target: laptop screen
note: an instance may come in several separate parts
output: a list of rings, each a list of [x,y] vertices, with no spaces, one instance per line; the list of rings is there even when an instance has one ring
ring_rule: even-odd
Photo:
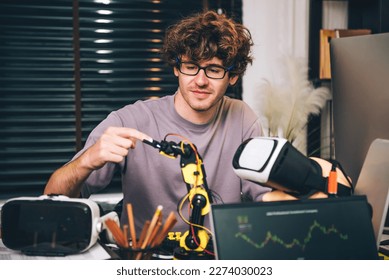
[[[211,212],[211,220],[214,234],[213,241],[217,259],[269,259],[377,259],[378,255],[374,234],[371,222],[371,214],[365,196],[355,196],[343,198],[274,202],[260,202],[233,204],[212,205]]]

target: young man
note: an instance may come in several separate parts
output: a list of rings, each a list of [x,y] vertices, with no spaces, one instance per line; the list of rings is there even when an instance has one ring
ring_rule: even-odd
[[[152,217],[158,205],[162,205],[165,216],[172,211],[177,211],[177,205],[188,192],[181,171],[179,158],[171,159],[160,155],[156,149],[136,140],[153,139],[159,141],[171,133],[184,137],[195,145],[204,163],[209,188],[214,195],[213,203],[228,203],[241,201],[241,194],[249,195],[253,200],[260,200],[269,189],[240,179],[234,172],[232,166],[232,158],[239,145],[248,138],[261,135],[261,127],[256,115],[243,101],[226,97],[225,93],[228,87],[234,85],[252,61],[250,50],[253,43],[249,31],[242,25],[212,11],[208,11],[184,19],[167,30],[162,52],[164,58],[173,69],[178,82],[178,89],[175,93],[156,100],[140,101],[113,112],[92,131],[83,149],[70,162],[53,173],[45,188],[45,194],[62,194],[72,197],[87,197],[108,185],[113,176],[115,168],[120,168],[122,178],[123,204],[132,203],[138,235],[146,220]],[[174,231],[187,231],[189,226],[179,217]],[[126,207],[123,206],[122,223],[127,223]],[[167,141],[181,142],[180,137],[168,136]],[[208,226],[208,216],[205,216],[205,226]],[[189,219],[186,207],[183,214]]]

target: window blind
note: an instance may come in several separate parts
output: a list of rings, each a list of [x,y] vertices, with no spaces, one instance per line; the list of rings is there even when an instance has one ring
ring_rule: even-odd
[[[72,7],[68,1],[13,1],[1,1],[0,8],[0,127],[1,134],[0,141],[0,189],[2,194],[15,193],[29,193],[37,190],[41,192],[50,173],[69,159],[74,150],[74,93],[73,70],[72,29]]]
[[[41,194],[46,183],[53,171],[71,159],[75,152],[82,146],[91,130],[110,112],[138,100],[175,93],[177,87],[176,80],[172,72],[160,59],[159,52],[166,27],[178,19],[197,11],[201,11],[206,6],[210,9],[220,8],[237,19],[241,19],[241,1],[206,1],[192,0],[188,1],[122,0],[55,0],[39,0],[35,1],[21,0],[0,0],[0,192],[0,196],[7,196],[33,194]],[[240,98],[240,85],[228,90],[228,95]],[[112,184],[112,188],[121,188],[117,177]]]

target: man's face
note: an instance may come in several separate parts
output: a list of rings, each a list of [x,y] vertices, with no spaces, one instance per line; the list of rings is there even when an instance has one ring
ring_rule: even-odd
[[[200,69],[197,75],[193,76],[182,74],[176,66],[173,73],[177,76],[179,84],[179,89],[178,94],[181,95],[184,101],[181,105],[186,107],[186,110],[190,110],[194,113],[206,112],[215,108],[214,107],[224,95],[227,89],[229,84],[235,84],[239,76],[230,77],[228,71],[222,79],[213,79],[208,77],[205,73],[204,69]],[[197,64],[201,67],[205,67],[210,65],[223,67],[222,60],[215,57],[212,59],[207,61],[195,62]],[[192,62],[187,57],[183,56],[180,62]],[[184,66],[181,67],[182,71]]]

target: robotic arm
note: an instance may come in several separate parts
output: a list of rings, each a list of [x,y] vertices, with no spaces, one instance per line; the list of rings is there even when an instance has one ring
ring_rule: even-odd
[[[197,255],[203,255],[203,253],[208,244],[209,236],[203,227],[205,214],[206,216],[210,210],[210,205],[213,201],[207,184],[205,171],[202,159],[199,155],[195,146],[190,143],[181,142],[177,143],[170,141],[163,140],[160,142],[153,140],[143,140],[143,142],[159,150],[161,154],[171,158],[175,158],[180,155],[180,165],[183,179],[187,187],[188,195],[183,199],[182,204],[187,198],[192,209],[189,221],[189,230],[184,233],[180,238],[180,255],[184,255],[193,253]]]

